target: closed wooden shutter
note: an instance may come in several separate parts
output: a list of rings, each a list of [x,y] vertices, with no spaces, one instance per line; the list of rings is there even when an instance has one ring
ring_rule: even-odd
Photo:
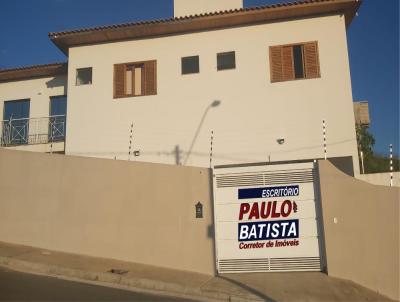
[[[305,73],[305,77],[308,78],[316,78],[320,77],[320,70],[318,52],[318,47],[317,42],[310,42],[312,43],[308,43],[304,44],[304,49]]]
[[[282,66],[283,74],[283,80],[291,80],[295,79],[294,65],[293,56],[293,46],[289,46],[285,47],[282,47],[282,54],[283,62]]]
[[[115,65],[114,66],[114,98],[124,97],[125,93],[125,76],[126,68],[125,64],[117,64]]]
[[[270,49],[270,66],[271,82],[278,82],[283,80],[282,63],[283,65],[282,54],[282,47],[280,46],[271,46]]]
[[[145,82],[144,86],[145,90],[145,95],[156,95],[157,93],[157,62],[155,61],[148,61],[144,63]]]

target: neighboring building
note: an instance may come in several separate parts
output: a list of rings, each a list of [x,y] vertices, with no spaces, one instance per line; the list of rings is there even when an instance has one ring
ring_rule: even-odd
[[[356,101],[358,102],[354,102],[353,107],[354,105],[354,113],[355,121],[357,126],[365,127],[369,127],[370,123],[369,107],[368,102],[369,101]]]
[[[2,115],[0,118],[0,146],[14,149],[45,152],[64,152],[66,117],[67,87],[67,64],[63,63],[56,63],[54,64],[42,65],[20,68],[0,70],[0,111]]]
[[[133,23],[53,33],[48,36],[68,57],[68,94],[66,143],[65,150],[67,154],[110,158],[127,159],[131,149],[131,159],[142,161],[203,166],[210,166],[210,151],[213,155],[213,165],[318,158],[324,157],[322,122],[326,121],[328,157],[352,157],[355,173],[359,171],[346,34],[346,29],[350,24],[361,2],[356,0],[336,0],[308,1],[254,8],[243,9],[241,1],[197,1],[175,0],[175,19]],[[9,85],[18,90],[32,80],[23,80],[0,84],[0,101],[30,98],[34,95],[4,94],[4,89]],[[197,11],[200,15],[181,17],[184,13],[193,15]],[[216,9],[221,12],[209,12]]]

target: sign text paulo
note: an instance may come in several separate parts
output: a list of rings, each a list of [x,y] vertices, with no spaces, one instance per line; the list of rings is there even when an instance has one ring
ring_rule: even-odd
[[[254,188],[238,189],[238,199],[241,201],[238,216],[238,240],[240,243],[239,248],[263,248],[265,243],[257,241],[268,241],[264,247],[295,246],[299,245],[299,219],[289,219],[298,209],[297,203],[291,197],[299,196],[300,190],[298,185],[289,185],[291,186],[270,187]],[[266,201],[247,202],[247,199],[262,199]],[[243,242],[256,241],[255,243],[245,244]],[[284,200],[279,202],[275,198],[281,198]],[[284,244],[280,240],[284,240]]]

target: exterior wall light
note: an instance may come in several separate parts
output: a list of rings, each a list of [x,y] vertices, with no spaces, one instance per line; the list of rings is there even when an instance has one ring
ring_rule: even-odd
[[[284,138],[278,138],[277,141],[277,143],[281,145],[284,144],[285,140]]]
[[[203,205],[199,202],[195,205],[196,213],[196,218],[203,218]]]

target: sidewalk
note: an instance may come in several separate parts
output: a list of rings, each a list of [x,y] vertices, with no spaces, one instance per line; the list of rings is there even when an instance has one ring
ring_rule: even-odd
[[[363,301],[391,301],[386,298],[351,282],[329,277],[321,273],[269,273],[247,274],[226,274],[218,277],[139,264],[107,259],[50,251],[42,249],[0,242],[0,265],[19,271],[54,276],[61,278],[111,287],[131,290],[141,292],[206,301]]]
[[[215,280],[213,276],[162,268],[146,265],[115,260],[78,255],[52,251],[24,246],[5,243],[0,242],[0,265],[19,271],[34,273],[93,283],[106,286],[168,296],[187,298],[203,301],[264,301],[250,292],[228,281],[221,279]],[[118,274],[118,270],[127,271],[126,273]],[[115,268],[115,273],[109,272]]]

